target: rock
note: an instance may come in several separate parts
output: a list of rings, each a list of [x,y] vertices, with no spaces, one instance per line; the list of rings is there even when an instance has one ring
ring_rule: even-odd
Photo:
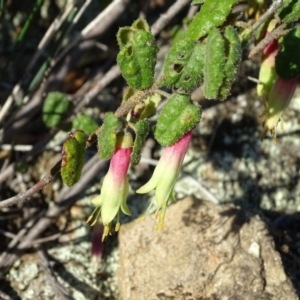
[[[163,230],[159,231],[154,230],[156,223],[154,216],[148,216],[145,221],[141,222],[137,220],[133,222],[122,226],[119,235],[119,245],[120,257],[118,273],[118,283],[122,300],[187,299],[185,300],[203,299],[236,299],[246,300],[267,299],[294,300],[298,299],[291,282],[284,272],[280,256],[275,250],[273,241],[263,221],[257,216],[251,216],[247,217],[245,213],[232,206],[225,205],[219,206],[190,198],[186,198],[168,208]]]

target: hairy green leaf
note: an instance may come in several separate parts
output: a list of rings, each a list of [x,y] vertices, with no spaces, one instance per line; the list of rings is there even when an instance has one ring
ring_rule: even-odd
[[[82,130],[89,135],[90,135],[96,131],[98,127],[97,123],[91,117],[84,114],[80,114],[74,118],[73,123],[73,128]]]
[[[193,20],[187,30],[186,36],[190,38],[195,41],[207,35],[213,27],[217,27],[223,24],[230,12],[233,5],[235,4],[236,0],[226,0],[220,1],[210,0],[206,0],[201,9],[194,17]]]
[[[280,18],[283,22],[290,22],[298,20],[300,17],[300,1],[298,0],[284,0],[282,5],[281,6],[278,11],[278,14]]]
[[[113,113],[108,113],[105,115],[104,124],[103,122],[102,130],[98,137],[98,145],[100,158],[105,160],[111,158],[111,157],[114,153],[116,145],[116,136],[118,131],[122,125],[122,123],[119,119],[115,117]]]
[[[201,115],[201,111],[200,107],[195,105],[191,103],[189,97],[184,95],[174,94],[168,101],[164,107],[158,119],[155,131],[155,137],[158,142],[164,146],[168,146],[173,144],[188,131],[195,127],[200,120]]]
[[[238,35],[232,26],[227,26],[224,35],[225,41],[226,57],[227,57],[224,68],[224,76],[222,84],[219,90],[219,94],[220,100],[224,100],[228,97],[232,84],[236,77],[237,72],[241,61],[242,49],[241,42]]]
[[[80,130],[76,130],[75,132],[71,133],[63,145],[62,153],[61,176],[63,181],[67,186],[71,186],[78,182],[81,176],[81,172],[83,167],[84,160],[84,156],[87,136],[84,132]]]
[[[166,86],[171,88],[178,93],[188,94],[194,89],[200,85],[203,81],[203,70],[205,49],[205,45],[196,43],[190,39],[183,39],[175,43],[170,50],[165,61],[164,68],[164,74],[160,83],[161,86]]]
[[[71,103],[67,100],[67,96],[64,94],[57,92],[50,92],[47,96],[44,103],[43,108],[43,120],[47,127],[52,128],[57,127],[68,110],[71,106]]]
[[[206,48],[205,53],[204,76],[204,94],[206,98],[211,99],[216,99],[219,94],[219,89],[222,83],[224,76],[224,72],[223,74],[226,59],[225,54],[225,41],[219,30],[217,28],[213,28],[209,34],[207,40]]]
[[[120,51],[117,57],[117,61],[121,70],[122,75],[125,79],[130,87],[134,89],[144,89],[149,87],[153,84],[154,71],[156,60],[157,48],[155,40],[152,34],[148,31],[149,27],[145,20],[138,19],[130,29],[126,28],[126,33],[122,34],[123,27],[120,29],[118,35],[118,40],[120,47]],[[130,34],[127,32],[130,31]]]
[[[141,155],[145,141],[150,129],[150,125],[148,120],[146,119],[144,120],[140,120],[135,126],[136,132],[136,136],[134,141],[133,150],[131,156],[131,162],[133,166],[135,166],[140,162],[141,156]]]

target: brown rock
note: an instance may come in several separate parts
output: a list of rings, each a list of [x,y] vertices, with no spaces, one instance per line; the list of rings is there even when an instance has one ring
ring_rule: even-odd
[[[168,208],[164,229],[160,231],[154,231],[156,221],[153,216],[147,217],[145,221],[141,222],[136,221],[122,226],[119,236],[120,262],[118,273],[119,288],[122,300],[184,299],[188,300],[221,299],[249,300],[263,299],[294,300],[298,299],[290,281],[285,275],[279,254],[275,250],[273,240],[269,235],[264,223],[257,216],[253,216],[248,219],[243,212],[231,206],[217,206],[213,204],[187,198]]]

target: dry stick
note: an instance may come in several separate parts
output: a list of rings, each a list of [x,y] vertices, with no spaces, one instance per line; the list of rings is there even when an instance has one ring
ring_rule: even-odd
[[[33,186],[26,191],[8,199],[4,200],[0,202],[0,208],[2,208],[16,204],[20,202],[23,202],[34,194],[41,190],[44,187],[50,183],[54,178],[56,174],[60,171],[61,161],[59,161],[50,171],[50,173],[45,176]]]
[[[3,300],[12,300],[12,298],[6,294],[4,292],[0,291],[0,299]]]
[[[65,20],[68,16],[70,12],[73,8],[73,5],[68,5],[65,11],[61,16],[56,18],[52,23],[49,28],[40,42],[34,55],[26,69],[22,78],[14,87],[12,92],[7,99],[1,109],[0,114],[0,123],[1,123],[7,114],[17,95],[20,92],[22,84],[26,76],[30,73],[32,68],[38,59],[44,51],[45,48],[49,43],[56,32],[62,25]]]
[[[126,4],[130,2],[129,0],[115,0],[102,12],[91,22],[83,29],[79,37],[72,42],[59,56],[52,61],[51,68],[53,69],[65,56],[74,46],[78,46],[83,39],[87,39],[100,34],[104,32],[124,11],[126,7]],[[11,121],[17,120],[13,125],[14,128],[9,128],[7,135],[9,136],[13,135],[15,130],[26,125],[27,121],[31,116],[35,114],[38,108],[38,105],[42,102],[43,96],[47,91],[49,80],[41,85],[37,92],[36,91],[31,101],[17,113]],[[3,134],[0,130],[0,141]],[[53,81],[59,81],[56,77]],[[51,87],[52,89],[55,87]]]
[[[85,189],[88,184],[104,166],[107,163],[99,160],[98,155],[96,155],[88,161],[84,167],[82,177],[79,183],[78,183],[71,188],[66,187],[62,189],[58,197],[56,204],[48,208],[48,210],[41,216],[37,216],[38,222],[31,220],[21,229],[27,233],[26,238],[24,238],[20,241],[24,234],[18,234],[18,239],[13,239],[9,244],[8,249],[1,254],[0,259],[0,276],[7,272],[9,268],[23,251],[28,248],[31,247],[35,240],[39,237],[41,233],[49,227],[56,218],[60,215],[74,203],[79,199],[76,196]],[[15,247],[17,251],[13,251]],[[32,227],[33,223],[36,224]]]
[[[271,32],[262,40],[251,50],[248,56],[250,58],[252,57],[265,48],[269,43],[278,38],[288,33],[291,29],[285,29],[286,27],[286,23],[283,24],[276,28]]]
[[[278,1],[274,1],[272,4],[264,14],[262,15],[261,16],[258,21],[254,23],[252,27],[252,30],[255,31],[259,28],[261,24],[265,22],[273,13],[277,11],[280,6],[282,5],[283,1],[284,0],[276,0]]]
[[[26,234],[33,226],[37,221],[45,212],[46,211],[42,211],[32,216],[17,234],[10,242],[7,247],[6,250],[3,251],[0,256],[0,270],[1,268],[1,261],[5,261],[6,257],[11,255],[10,253],[15,247],[23,238]],[[1,275],[0,273],[0,277],[1,279]]]
[[[151,31],[154,36],[156,36],[170,21],[182,8],[190,3],[190,0],[178,0],[170,7],[166,13],[161,15],[159,19],[151,26]]]
[[[53,135],[59,131],[57,129],[53,129],[44,139],[33,146],[33,149],[24,156],[23,156],[21,160],[10,164],[5,170],[1,171],[0,176],[0,183],[5,181],[12,174],[17,163],[23,162],[27,162],[29,161],[44,149],[45,145],[51,140]],[[96,86],[87,93],[85,97],[88,99],[95,97],[101,90],[115,79],[120,75],[120,71],[117,65],[115,65],[109,70],[97,84]],[[85,105],[84,101],[81,101],[78,106]],[[76,108],[75,113],[78,112]],[[1,202],[0,203],[0,209],[1,207]],[[12,200],[12,198],[9,199]]]
[[[54,176],[60,171],[61,160],[52,169],[50,173],[43,178],[34,186],[30,189],[30,192],[26,192],[15,196],[6,200],[0,201],[0,208],[15,204],[20,201],[24,201],[27,198],[31,196],[53,180]],[[158,33],[158,30],[162,30],[163,28],[170,20],[177,13],[186,5],[190,2],[187,0],[181,0],[172,5],[166,13],[162,15],[153,25],[154,29],[150,30],[155,32],[153,34]],[[121,74],[119,68],[116,64],[111,69],[105,77],[88,93],[87,97],[91,98],[95,96],[103,89],[103,85],[108,83]],[[126,101],[123,106],[119,107],[115,113],[116,116],[119,117],[129,112],[141,99],[137,99],[135,94]],[[136,93],[144,97],[153,93],[156,89],[156,84],[144,91],[140,91]],[[100,133],[100,126],[95,133],[88,138],[88,143],[92,143],[96,139],[96,135]],[[0,175],[0,183],[1,181],[1,173]]]
[[[56,59],[56,62],[58,62],[74,47],[79,44],[82,40],[91,38],[97,36],[101,34],[122,14],[130,1],[131,0],[116,0],[111,2],[109,6],[103,11],[82,30],[79,36],[72,41],[61,53]]]
[[[37,251],[39,258],[40,263],[38,264],[41,266],[45,273],[47,277],[48,281],[52,287],[55,295],[55,299],[68,300],[70,300],[74,298],[67,294],[67,292],[59,283],[54,275],[48,259],[47,255],[43,249],[39,248],[39,250]]]

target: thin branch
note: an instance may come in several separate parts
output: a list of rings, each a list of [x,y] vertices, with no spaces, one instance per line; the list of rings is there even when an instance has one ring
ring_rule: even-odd
[[[191,175],[185,172],[183,172],[184,176],[188,177],[198,189],[207,200],[215,204],[220,204],[220,201],[206,188],[196,179]]]
[[[82,40],[91,38],[94,36],[99,35],[105,31],[111,24],[115,20],[123,13],[127,6],[130,1],[128,0],[114,0],[110,5],[106,7],[104,11],[103,11],[93,20],[81,31],[80,35],[75,38],[59,55],[56,59],[56,63],[60,61],[73,47],[79,44]]]
[[[278,38],[288,33],[291,29],[286,29],[286,23],[283,23],[283,24],[276,28],[255,46],[250,52],[248,56],[250,58],[252,57],[265,48],[269,43]]]
[[[253,32],[257,30],[261,25],[262,24],[274,13],[275,13],[282,4],[283,2],[283,0],[276,0],[278,1],[274,1],[272,4],[264,14],[260,16],[260,18],[253,24],[252,29]]]
[[[153,94],[157,87],[156,81],[150,88],[144,90],[138,91],[125,102],[115,111],[115,115],[118,119],[119,118],[125,115],[131,110],[144,99]]]
[[[20,145],[2,144],[4,145],[0,145],[0,149],[3,150],[13,151],[24,152],[28,152],[32,150],[33,149],[33,145]],[[62,147],[58,145],[56,146],[46,146],[45,149],[48,150],[50,150],[49,149],[54,151],[57,152],[61,151]]]
[[[68,5],[65,11],[61,16],[56,18],[52,23],[48,29],[44,36],[40,42],[34,55],[26,69],[22,78],[14,87],[12,92],[5,102],[3,106],[0,111],[0,123],[1,123],[7,114],[17,95],[21,90],[22,82],[23,82],[25,77],[27,77],[35,63],[44,51],[46,47],[49,43],[54,35],[55,35],[57,31],[62,25],[65,20],[68,16],[73,7],[72,5]]]
[[[47,255],[44,250],[40,248],[37,252],[38,254],[40,263],[39,264],[42,268],[47,277],[48,281],[51,285],[56,299],[65,300],[69,300],[74,299],[67,292],[59,283],[54,275],[50,264]]]
[[[154,36],[156,36],[174,17],[177,13],[183,9],[183,7],[187,6],[190,2],[190,0],[178,0],[170,7],[166,13],[161,15],[159,19],[151,26],[151,31]]]
[[[49,207],[47,211],[43,211],[38,214],[33,214],[27,223],[17,234],[17,238],[12,240],[9,244],[7,249],[0,254],[0,276],[6,272],[24,250],[32,246],[33,242],[40,236],[42,232],[48,228],[56,219],[64,211],[72,205],[78,200],[78,194],[83,191],[92,178],[107,164],[99,159],[97,154],[84,165],[81,181],[71,188],[65,187],[58,196],[57,201],[53,206]],[[26,239],[19,240],[26,234]],[[18,251],[15,251],[16,246]]]
[[[170,94],[164,91],[158,89],[154,91],[156,92],[155,93],[159,94],[164,97],[168,99],[173,95],[171,94]]]

